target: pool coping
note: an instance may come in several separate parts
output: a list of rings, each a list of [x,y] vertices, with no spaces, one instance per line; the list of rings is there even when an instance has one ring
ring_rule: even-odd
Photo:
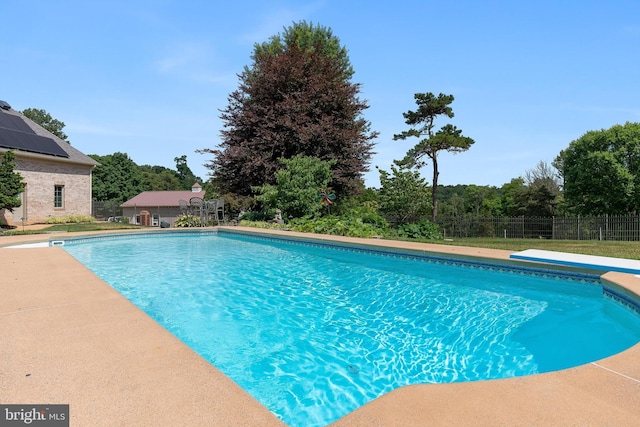
[[[283,425],[276,417],[230,380],[81,265],[60,248],[28,247],[20,250],[0,252],[0,296],[0,358],[0,403],[69,403],[72,425]],[[640,416],[640,348],[639,344],[612,357],[566,370],[524,377],[467,383],[413,385],[397,389],[363,406],[333,424],[337,426],[454,425],[634,425]],[[230,230],[378,247],[415,250],[465,258],[512,262],[509,251],[367,239],[344,238],[235,227],[219,227]],[[611,288],[633,299],[640,299],[640,278],[625,273],[609,272],[601,277]],[[47,235],[1,236],[0,247],[21,243],[37,243],[59,238],[105,234],[101,233],[62,233]]]

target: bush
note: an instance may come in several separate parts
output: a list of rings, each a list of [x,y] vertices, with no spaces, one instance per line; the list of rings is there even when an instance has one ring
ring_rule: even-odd
[[[95,218],[91,216],[82,216],[80,215],[76,216],[70,215],[72,216],[54,217],[48,217],[45,221],[46,224],[59,224],[80,223],[88,223],[95,222]]]
[[[261,221],[257,221],[241,220],[238,225],[241,226],[251,227],[265,229],[283,229],[288,228],[284,225],[273,222]]]
[[[426,220],[417,223],[405,224],[400,224],[396,229],[398,237],[420,240],[428,240],[441,239],[442,237],[439,231],[438,225]]]
[[[182,214],[177,217],[175,223],[174,222],[175,227],[201,227],[201,221],[199,216],[192,215],[188,214]]]
[[[386,234],[386,227],[373,223],[364,221],[362,217],[355,216],[351,210],[349,213],[339,216],[328,216],[317,218],[302,218],[291,220],[289,223],[290,229],[294,231],[336,235],[352,237],[361,237],[366,238],[378,236],[382,236]],[[379,219],[384,222],[382,218]]]
[[[245,212],[242,216],[238,218],[241,221],[263,221],[265,222],[269,220],[274,218],[274,214],[273,213],[265,212],[258,212],[248,211],[250,212]]]

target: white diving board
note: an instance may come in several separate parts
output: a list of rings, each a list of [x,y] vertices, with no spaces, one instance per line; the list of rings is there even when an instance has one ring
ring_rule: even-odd
[[[578,267],[606,271],[613,271],[640,275],[640,260],[627,259],[588,255],[531,249],[511,254],[510,258],[514,259],[547,263],[568,266]]]

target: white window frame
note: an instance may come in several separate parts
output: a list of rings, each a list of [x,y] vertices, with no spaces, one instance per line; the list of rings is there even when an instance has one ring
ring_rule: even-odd
[[[60,184],[55,184],[54,187],[54,208],[57,209],[64,209],[65,205],[64,201],[65,191],[65,186]]]

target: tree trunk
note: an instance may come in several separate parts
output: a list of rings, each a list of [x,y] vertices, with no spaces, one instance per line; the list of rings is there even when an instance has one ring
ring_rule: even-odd
[[[431,220],[434,224],[436,223],[437,215],[438,202],[437,193],[438,179],[439,173],[438,168],[437,157],[434,152],[434,155],[432,156],[433,166],[433,172],[432,195],[432,199],[433,205],[432,216]]]

